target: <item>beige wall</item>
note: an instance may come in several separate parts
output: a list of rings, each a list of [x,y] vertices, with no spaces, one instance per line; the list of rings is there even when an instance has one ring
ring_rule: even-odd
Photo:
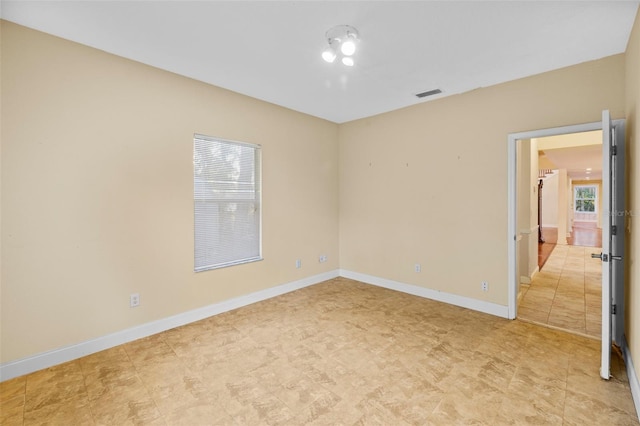
[[[338,174],[337,125],[201,83],[3,21],[2,26],[2,249],[1,362],[6,362],[92,338],[338,268]],[[264,261],[195,274],[193,270],[193,133],[263,144],[263,249]],[[141,306],[132,310],[128,305],[129,293],[140,292]],[[328,263],[319,264],[318,254],[328,254]],[[295,269],[295,258],[302,258],[302,269]]]
[[[640,212],[640,175],[637,170],[640,165],[640,135],[637,130],[640,125],[640,10],[636,18],[626,52],[625,80],[626,84],[626,105],[627,171],[627,210],[633,214],[628,217],[626,264],[626,292],[625,296],[626,304],[625,310],[626,316],[625,330],[636,371],[640,368],[640,264],[637,259],[640,251],[640,223],[638,219]]]
[[[571,195],[571,182],[566,169],[558,169],[558,219],[557,244],[566,245],[567,243],[567,238],[571,230],[571,223],[572,217],[570,213]]]
[[[516,167],[518,186],[517,194],[518,210],[516,226],[521,239],[517,256],[520,263],[520,278],[521,282],[529,283],[534,274],[538,271],[538,174],[539,174],[537,141],[532,139],[518,141],[518,152],[520,163]]]
[[[517,257],[519,265],[518,277],[522,283],[530,283],[533,276],[537,271],[538,245],[538,202],[537,198],[538,190],[537,184],[538,168],[538,158],[537,145],[534,139],[525,139],[517,141],[517,154],[516,174],[517,188],[517,229],[519,241],[517,249]]]
[[[441,99],[341,125],[339,129],[340,149],[340,268],[507,306],[507,137],[510,133],[600,121],[602,109],[610,109],[614,118],[624,118],[624,55],[611,57]],[[489,282],[490,290],[482,293],[480,283],[484,280]],[[413,272],[413,263],[422,263],[422,273]]]
[[[544,179],[544,185],[542,193],[542,204],[543,208],[542,219],[542,227],[558,227],[558,199],[559,195],[558,186],[559,177],[557,172],[553,174],[549,175]]]

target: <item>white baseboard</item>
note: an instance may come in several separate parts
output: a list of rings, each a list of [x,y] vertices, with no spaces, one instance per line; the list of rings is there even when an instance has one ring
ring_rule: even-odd
[[[637,376],[631,355],[629,348],[627,343],[626,336],[623,336],[623,346],[622,350],[631,392],[634,403],[636,410],[636,416],[640,417],[637,413],[640,413],[640,383]]]
[[[31,356],[18,360],[5,363],[0,365],[0,382],[69,361],[126,343],[216,315],[225,312],[274,297],[328,280],[338,277],[338,269],[249,294],[189,311],[120,331],[104,336]]]
[[[531,284],[532,281],[535,276],[540,270],[539,271],[539,266],[536,266],[532,273],[530,277],[528,276],[520,276],[520,283],[529,284]]]
[[[533,280],[533,278],[534,278],[536,274],[540,272],[539,266],[537,264],[533,271],[531,275],[531,280]]]
[[[505,318],[508,318],[508,306],[496,304],[453,294],[439,291],[386,279],[341,269],[339,275],[343,277],[386,288],[442,302],[489,314]]]

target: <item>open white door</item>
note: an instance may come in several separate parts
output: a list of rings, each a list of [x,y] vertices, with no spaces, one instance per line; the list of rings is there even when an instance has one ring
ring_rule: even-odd
[[[591,256],[602,258],[602,346],[600,376],[605,379],[610,379],[610,366],[613,326],[616,336],[616,340],[620,345],[622,336],[623,315],[622,310],[623,281],[624,221],[625,210],[624,193],[624,122],[616,121],[615,126],[611,121],[609,110],[604,110],[602,117],[603,145],[603,166],[602,170],[603,182],[602,207],[602,253]]]
[[[611,221],[612,217],[611,188],[612,128],[609,111],[605,110],[602,117],[603,151],[602,162],[603,160],[602,175],[603,179],[602,210],[602,251],[599,255],[602,261],[602,327],[601,350],[601,364],[600,373],[601,377],[608,380],[610,376],[611,340],[611,301],[612,263],[609,258],[611,245]]]
[[[626,261],[624,252],[625,248],[626,221],[627,215],[625,192],[625,120],[613,120],[613,128],[612,135],[615,154],[611,163],[611,203],[613,207],[611,216],[612,226],[610,247],[611,251],[612,266],[612,341],[621,348],[623,347],[624,323],[624,274]]]

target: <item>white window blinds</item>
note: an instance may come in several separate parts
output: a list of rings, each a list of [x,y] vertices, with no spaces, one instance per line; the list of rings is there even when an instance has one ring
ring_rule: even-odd
[[[198,135],[194,135],[194,221],[195,243],[195,272],[261,260],[261,200],[260,175],[261,151],[259,145],[234,142]]]

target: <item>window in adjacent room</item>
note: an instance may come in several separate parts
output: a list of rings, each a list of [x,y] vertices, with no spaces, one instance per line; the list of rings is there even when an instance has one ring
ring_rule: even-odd
[[[574,188],[574,208],[575,212],[580,213],[596,213],[597,195],[597,185],[575,185]]]
[[[224,140],[196,134],[194,138],[194,221],[195,243],[195,272],[261,260],[261,150],[259,145]]]

